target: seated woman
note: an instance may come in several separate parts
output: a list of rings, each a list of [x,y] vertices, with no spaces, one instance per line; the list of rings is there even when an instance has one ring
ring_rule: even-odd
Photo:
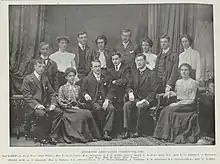
[[[165,140],[170,142],[181,143],[191,142],[192,143],[196,142],[199,138],[199,134],[200,130],[198,122],[198,114],[195,112],[196,108],[194,101],[196,97],[196,93],[198,88],[198,82],[189,77],[192,70],[191,66],[187,63],[183,63],[179,68],[182,79],[177,80],[176,85],[175,92],[171,91],[167,93],[163,96],[168,98],[173,96],[177,96],[177,102],[171,104],[163,109],[160,114],[153,136],[156,138]]]
[[[94,141],[94,139],[100,139],[100,134],[95,122],[90,111],[88,110],[81,109],[84,105],[79,102],[78,100],[80,91],[80,87],[76,85],[75,84],[76,71],[74,68],[70,67],[65,70],[65,77],[67,81],[66,85],[61,86],[58,93],[58,104],[57,106],[61,108],[63,111],[56,119],[54,126],[52,128],[51,134],[51,138],[54,140],[58,140],[66,142],[66,143],[79,142],[86,143],[84,142]]]

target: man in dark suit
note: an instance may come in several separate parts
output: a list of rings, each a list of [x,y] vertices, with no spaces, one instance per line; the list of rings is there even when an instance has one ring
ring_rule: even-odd
[[[79,79],[83,79],[86,75],[87,76],[91,69],[91,64],[90,66],[92,59],[92,49],[88,46],[87,41],[88,41],[87,34],[86,32],[79,32],[77,35],[77,39],[78,43],[76,47],[73,48],[73,52],[76,56],[75,57],[76,66],[78,74]]]
[[[37,119],[36,120],[36,130],[35,132],[36,136],[40,141],[45,142],[48,137],[50,129],[51,124],[53,117],[60,113],[62,111],[58,108],[56,108],[56,102],[55,93],[49,81],[47,76],[44,76],[45,65],[43,60],[39,59],[36,59],[34,63],[34,72],[31,74],[25,77],[23,81],[22,90],[25,102],[26,102],[29,107],[27,110],[27,114],[30,115],[30,114],[34,114]],[[54,140],[51,142],[55,142]]]
[[[88,107],[92,112],[98,126],[102,134],[102,130],[103,132],[103,139],[106,140],[111,140],[110,134],[112,130],[112,128],[114,117],[115,109],[112,104],[110,100],[105,98],[106,96],[106,92],[105,87],[106,84],[104,75],[101,72],[101,65],[100,61],[96,60],[91,62],[92,68],[91,66],[91,71],[88,76],[84,78],[82,88],[82,94],[84,98],[87,103]]]
[[[156,95],[159,85],[159,83],[155,72],[150,70],[146,65],[146,56],[143,54],[139,54],[135,57],[135,61],[136,65],[131,71],[131,75],[127,86],[127,92],[129,101],[125,103],[123,108],[124,114],[124,126],[125,132],[123,138],[125,139],[130,137],[131,125],[131,121],[133,116],[137,115],[136,125],[134,135],[133,133],[132,137],[137,137],[141,134],[140,123],[142,119],[144,113],[147,112],[152,105],[156,97]],[[149,118],[145,117],[144,120],[150,119],[150,115]]]
[[[179,58],[177,54],[171,50],[170,45],[170,38],[168,35],[164,35],[160,37],[160,42],[162,50],[158,55],[156,61],[155,70],[157,74],[161,81],[162,86],[161,84],[160,92],[167,92],[174,89],[176,81],[178,77],[178,68]]]
[[[131,41],[132,31],[129,29],[124,29],[123,31],[122,29],[121,37],[121,41],[117,44],[115,48],[122,56],[122,62],[131,66],[132,65],[134,64],[135,54],[136,51],[138,47],[138,45],[131,42],[133,41]]]
[[[113,52],[111,56],[114,67],[108,69],[108,75],[107,79],[108,83],[108,92],[106,98],[107,99],[111,100],[111,101],[116,109],[116,113],[115,124],[117,127],[115,130],[116,133],[121,133],[123,126],[122,128],[123,118],[123,100],[125,93],[126,86],[129,79],[130,74],[130,70],[128,66],[122,62],[121,54],[118,52]]]
[[[55,91],[56,92],[58,92],[59,87],[58,70],[56,62],[52,61],[49,57],[49,43],[43,42],[41,42],[40,45],[40,56],[36,56],[38,57],[35,59],[30,60],[27,64],[26,70],[24,74],[25,76],[30,74],[34,72],[34,64],[36,59],[42,59],[44,61],[45,65],[44,76],[47,76],[50,83],[52,87]]]

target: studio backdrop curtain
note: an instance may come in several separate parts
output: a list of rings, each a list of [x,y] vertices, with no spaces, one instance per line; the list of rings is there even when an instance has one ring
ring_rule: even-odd
[[[160,50],[160,46],[159,39],[161,35],[166,34],[170,37],[171,41],[170,42],[173,50],[179,53],[181,50],[180,42],[180,38],[182,34],[187,33],[193,37],[194,35],[194,25],[195,5],[181,4],[162,4],[164,5],[158,4],[156,5],[154,4],[150,5],[143,6],[143,8],[140,15],[139,22],[137,27],[138,29],[136,35],[136,39],[138,43],[140,39],[140,38],[149,36],[147,37],[151,38],[154,43],[152,50],[154,53],[158,53]]]
[[[214,61],[213,36],[213,21],[212,15],[213,11],[211,5],[207,5],[197,4],[199,5],[191,4],[168,4],[162,5],[159,4],[155,5],[147,5],[142,7],[140,15],[138,20],[138,24],[136,32],[136,40],[139,44],[139,42],[142,37],[147,37],[151,38],[154,43],[152,48],[152,52],[157,54],[160,50],[160,36],[167,33],[171,40],[170,42],[173,50],[179,55],[183,50],[180,39],[182,34],[188,34],[192,37],[194,41],[192,47],[200,53],[201,57],[201,70],[203,73],[203,81],[206,77],[206,72],[209,71],[213,72],[214,66]]]
[[[9,64],[10,86],[10,94],[15,94],[21,93],[21,86],[23,79],[23,74],[25,70],[26,64],[31,58],[35,57],[38,53],[38,48],[40,40],[44,37],[44,22],[45,6],[31,5],[20,6],[14,5],[9,7],[9,44]]]

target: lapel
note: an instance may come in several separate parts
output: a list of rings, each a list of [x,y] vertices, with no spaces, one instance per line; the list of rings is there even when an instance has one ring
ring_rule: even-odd
[[[86,56],[86,61],[89,61],[88,58],[89,60],[90,48],[87,44],[85,50],[86,50],[86,54],[85,58]]]
[[[93,73],[92,71],[90,74],[90,75],[92,82],[95,83],[96,86],[98,82],[94,74]]]
[[[30,74],[32,75],[31,78],[38,88],[41,89],[41,87],[40,82],[34,74],[35,73]]]
[[[138,89],[136,88],[138,88],[139,80],[139,72],[137,68],[136,67],[135,65],[134,68],[135,66],[133,74],[134,78],[133,81],[134,79],[134,88]]]
[[[45,69],[48,70],[49,68],[52,64],[52,62],[50,58],[48,58],[48,61]]]
[[[124,46],[121,40],[121,45],[123,50],[129,50],[132,46],[132,42],[130,40],[126,48],[124,48]]]
[[[149,70],[150,72],[149,68],[146,68],[144,71],[142,77],[143,75],[143,77],[140,82],[139,85],[139,87],[144,83],[149,74]]]
[[[169,49],[168,52],[167,52],[164,54],[163,55],[161,51],[161,58],[165,58],[170,55],[171,49]]]

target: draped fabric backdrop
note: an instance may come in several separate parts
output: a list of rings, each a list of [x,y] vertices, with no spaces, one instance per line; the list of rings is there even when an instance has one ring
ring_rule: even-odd
[[[44,37],[44,22],[45,6],[10,6],[9,9],[9,60],[10,90],[10,94],[19,93],[20,89],[23,79],[23,74],[25,70],[26,64],[29,60],[33,58],[38,50],[39,43]]]
[[[193,47],[200,52],[202,59],[202,69],[204,77],[205,77],[207,69],[213,71],[214,60],[213,39],[213,11],[211,5],[193,4],[159,4],[155,5],[152,4],[148,5],[123,5],[71,6],[60,6],[56,5],[38,6],[9,6],[9,28],[10,46],[9,51],[10,61],[10,74],[11,94],[19,93],[23,77],[23,75],[27,62],[39,54],[39,43],[44,40],[50,42],[52,50],[51,53],[57,50],[55,39],[57,36],[66,35],[70,37],[71,41],[68,47],[69,52],[76,44],[76,34],[80,31],[87,31],[90,45],[95,48],[94,39],[101,34],[105,34],[108,39],[108,47],[113,49],[120,37],[120,32],[122,28],[129,28],[133,31],[132,40],[138,43],[141,37],[148,36],[153,40],[154,44],[152,51],[157,54],[160,50],[159,37],[163,34],[168,34],[171,39],[171,43],[173,50],[180,54],[182,51],[180,36],[185,33],[191,35],[194,39]]]

